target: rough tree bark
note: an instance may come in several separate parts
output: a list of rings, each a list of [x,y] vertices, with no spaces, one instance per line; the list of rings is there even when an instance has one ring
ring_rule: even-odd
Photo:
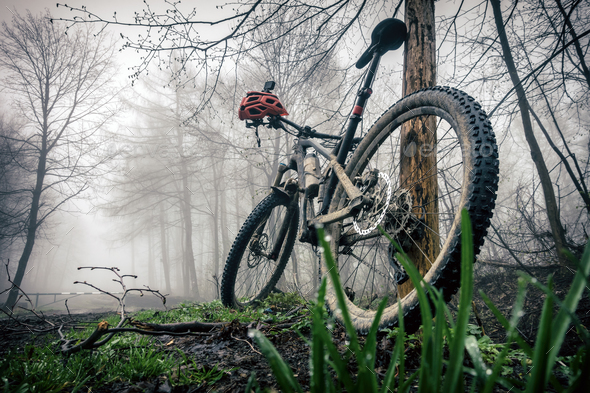
[[[436,202],[438,193],[437,176],[425,176],[436,170],[436,154],[430,154],[428,158],[420,154],[422,145],[436,146],[436,124],[433,117],[415,122],[413,128],[403,126],[401,133],[401,160],[400,183],[401,187],[411,184],[424,177],[429,179],[418,182],[417,186],[410,188],[414,206],[427,206],[426,224],[431,230],[425,231],[425,236],[407,254],[423,275],[439,253],[439,239],[434,232],[438,233],[438,206]],[[403,95],[405,96],[422,88],[436,85],[436,58],[434,0],[407,0],[405,10],[405,20],[408,30],[408,37],[405,45],[404,60]],[[413,289],[413,285],[408,281],[398,288],[399,296],[403,297]]]

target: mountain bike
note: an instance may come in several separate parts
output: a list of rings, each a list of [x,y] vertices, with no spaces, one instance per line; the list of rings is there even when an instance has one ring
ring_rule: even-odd
[[[491,124],[481,106],[467,94],[451,87],[435,87],[423,89],[403,98],[388,109],[373,125],[363,138],[354,136],[372,90],[372,85],[381,56],[388,51],[398,49],[406,39],[406,25],[393,18],[380,22],[372,33],[371,45],[356,63],[357,68],[369,67],[358,93],[345,133],[337,136],[317,132],[308,126],[300,126],[285,118],[288,112],[273,92],[275,82],[267,82],[261,92],[249,92],[240,104],[239,115],[248,127],[268,126],[296,135],[292,156],[278,166],[271,193],[253,210],[241,228],[228,255],[222,278],[221,299],[225,306],[240,307],[258,303],[274,289],[284,270],[297,240],[316,245],[316,225],[324,226],[345,292],[347,305],[356,329],[367,332],[373,321],[378,304],[386,296],[389,300],[379,326],[392,326],[398,322],[398,298],[401,302],[406,328],[411,331],[418,328],[420,321],[417,294],[395,254],[395,249],[379,229],[383,229],[407,252],[429,284],[441,290],[447,302],[460,286],[460,215],[462,209],[467,209],[472,220],[475,256],[479,252],[492,216],[498,184],[498,150]],[[334,287],[328,279],[326,303],[338,320],[339,316]],[[327,275],[326,263],[320,263],[320,275]]]

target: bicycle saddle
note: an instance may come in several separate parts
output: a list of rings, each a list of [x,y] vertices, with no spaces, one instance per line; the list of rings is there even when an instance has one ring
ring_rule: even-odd
[[[382,21],[376,26],[371,35],[371,44],[367,50],[362,55],[356,64],[357,69],[362,69],[369,63],[372,58],[374,53],[378,52],[382,55],[388,51],[397,49],[405,42],[407,35],[407,29],[405,23],[400,20],[392,18],[389,18]]]

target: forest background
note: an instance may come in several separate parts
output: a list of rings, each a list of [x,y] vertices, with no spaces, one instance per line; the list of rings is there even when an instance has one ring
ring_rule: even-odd
[[[60,33],[67,31],[101,56],[100,74],[87,91],[93,97],[72,122],[51,159],[55,166],[39,203],[42,220],[36,232],[21,287],[26,292],[82,291],[72,281],[90,278],[78,266],[118,266],[123,272],[140,276],[137,282],[176,296],[202,301],[218,298],[218,283],[232,240],[250,211],[268,192],[276,163],[290,153],[293,137],[281,132],[260,129],[261,147],[257,146],[255,135],[237,119],[237,105],[246,91],[261,89],[266,80],[276,80],[278,94],[294,121],[327,133],[341,133],[364,71],[352,66],[370,40],[370,31],[379,21],[394,15],[403,20],[403,7],[397,2],[343,0],[330,2],[244,2],[236,5],[167,3],[114,5],[102,4],[99,11],[69,3],[77,10],[32,2],[28,8],[40,24],[50,17],[71,19],[49,23]],[[436,2],[437,84],[457,87],[476,97],[489,114],[498,140],[500,159],[500,186],[492,227],[475,269],[481,274],[494,269],[533,268],[561,263],[556,252],[556,242],[579,254],[587,241],[590,207],[587,185],[590,174],[588,35],[590,5],[588,1],[537,1],[502,2],[503,26],[527,101],[524,110],[507,67],[504,50],[490,1]],[[13,278],[27,241],[37,162],[28,149],[34,122],[4,62],[1,107],[0,259]],[[374,120],[401,97],[402,51],[385,55],[359,134],[365,134]],[[298,244],[280,286],[306,294],[317,284],[317,258],[310,248]],[[559,223],[555,223],[547,213],[548,200],[533,158],[522,112],[530,114],[530,122],[549,176]],[[2,4],[4,22],[10,27],[13,16],[27,19],[26,2],[15,6]],[[140,23],[156,25],[176,20],[176,28],[134,26],[134,11]],[[117,290],[116,283],[101,282],[100,273],[93,273],[92,280],[108,290]],[[0,269],[0,290],[9,287],[7,271]],[[243,15],[212,26],[193,21],[218,21]],[[97,22],[75,23],[74,16]]]

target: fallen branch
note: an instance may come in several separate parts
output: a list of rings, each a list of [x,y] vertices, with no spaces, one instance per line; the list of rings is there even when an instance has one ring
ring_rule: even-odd
[[[87,339],[75,345],[71,345],[78,340],[66,340],[61,330],[58,330],[62,341],[61,350],[62,354],[68,355],[85,350],[95,349],[103,345],[111,339],[116,333],[136,333],[146,335],[194,336],[212,335],[210,331],[216,327],[224,325],[223,323],[213,323],[209,324],[197,322],[193,323],[167,324],[160,325],[154,324],[148,324],[138,323],[138,325],[151,325],[160,327],[162,330],[155,330],[140,328],[121,328],[123,327],[108,328],[108,322],[102,320],[97,327]],[[198,326],[202,331],[182,329],[177,328],[180,325],[193,326]],[[108,336],[101,341],[97,341],[104,336]]]
[[[90,350],[95,349],[107,343],[115,334],[122,333],[136,333],[146,335],[167,335],[176,336],[199,335],[209,335],[213,329],[224,327],[228,323],[205,323],[196,321],[166,324],[160,324],[148,323],[134,320],[126,315],[125,304],[125,300],[127,295],[132,292],[140,292],[142,297],[145,291],[160,298],[165,308],[166,303],[166,298],[158,290],[154,290],[146,286],[145,288],[134,288],[128,289],[124,281],[126,277],[137,278],[135,275],[121,275],[118,268],[114,267],[79,267],[78,270],[84,269],[97,270],[108,270],[114,273],[118,277],[114,281],[120,284],[123,289],[123,295],[119,297],[86,281],[76,281],[75,284],[84,284],[116,299],[119,304],[121,318],[116,327],[110,328],[108,322],[104,321],[100,322],[90,336],[81,342],[67,339],[63,333],[61,325],[58,331],[61,341],[61,353],[68,355],[84,350]],[[134,327],[123,327],[127,323]]]
[[[195,332],[209,332],[216,328],[224,326],[228,323],[204,323],[196,321],[165,324],[156,324],[143,322],[134,320],[129,320],[130,324],[137,328],[141,329],[144,331],[155,331],[172,333]]]

